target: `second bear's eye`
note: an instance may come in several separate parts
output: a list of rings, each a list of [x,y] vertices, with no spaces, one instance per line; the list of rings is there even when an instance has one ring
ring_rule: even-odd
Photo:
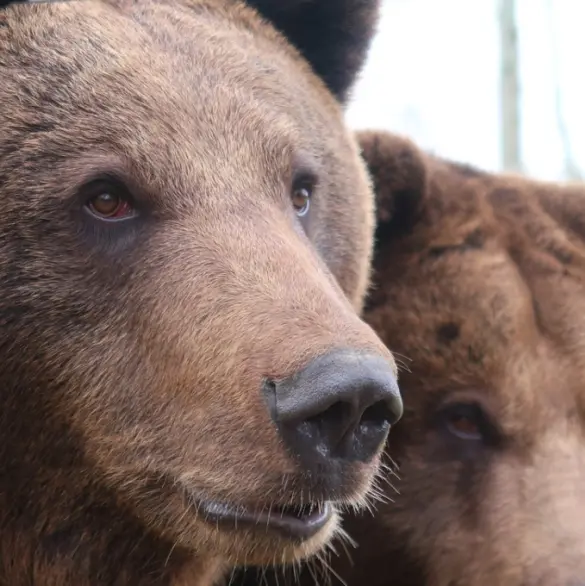
[[[475,404],[456,403],[445,407],[441,413],[441,417],[448,432],[452,435],[462,440],[473,441],[481,441],[484,437],[486,425],[486,419],[481,408]]]

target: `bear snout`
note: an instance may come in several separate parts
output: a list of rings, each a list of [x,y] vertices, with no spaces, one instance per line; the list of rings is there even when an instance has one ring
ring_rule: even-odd
[[[369,462],[379,453],[391,426],[400,419],[403,409],[395,372],[390,363],[380,356],[353,349],[337,349],[316,357],[295,373],[283,380],[267,380],[263,390],[272,417],[286,446],[301,462],[306,469],[335,477],[335,470],[341,464],[348,462]]]

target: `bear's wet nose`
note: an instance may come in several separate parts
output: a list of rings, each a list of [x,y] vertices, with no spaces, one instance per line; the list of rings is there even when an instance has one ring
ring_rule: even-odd
[[[321,465],[327,468],[333,459],[366,462],[376,455],[384,442],[391,426],[402,416],[403,406],[395,374],[389,362],[380,356],[349,350],[336,350],[314,359],[301,370],[285,380],[268,382],[264,387],[271,410],[271,414],[286,445],[310,468]]]

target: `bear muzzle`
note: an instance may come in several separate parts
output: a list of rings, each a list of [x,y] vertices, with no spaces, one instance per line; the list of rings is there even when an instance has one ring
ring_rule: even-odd
[[[403,407],[393,364],[381,356],[361,350],[349,349],[334,349],[313,359],[293,374],[282,380],[265,380],[262,391],[270,413],[282,441],[304,476],[315,484],[311,493],[314,497],[309,504],[284,506],[275,503],[267,510],[210,501],[199,502],[199,510],[205,520],[218,526],[253,530],[257,528],[274,532],[286,539],[304,541],[320,533],[331,521],[335,513],[335,501],[348,498],[348,486],[354,486],[356,466],[371,464],[381,451],[390,429],[402,417]]]

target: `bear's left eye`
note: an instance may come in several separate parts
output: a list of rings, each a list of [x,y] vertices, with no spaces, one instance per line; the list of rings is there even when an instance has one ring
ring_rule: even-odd
[[[309,210],[314,187],[314,183],[308,179],[304,179],[295,182],[292,191],[291,200],[296,213],[298,217],[306,216]]]
[[[477,457],[479,451],[486,449],[493,450],[501,450],[506,444],[506,435],[491,408],[483,400],[470,397],[457,396],[433,409],[431,419],[435,434],[432,435],[435,447],[447,449],[448,458],[463,459]]]
[[[443,408],[440,414],[440,418],[444,426],[449,433],[461,440],[474,441],[481,441],[486,439],[488,425],[487,418],[481,407],[474,403],[454,403]]]

